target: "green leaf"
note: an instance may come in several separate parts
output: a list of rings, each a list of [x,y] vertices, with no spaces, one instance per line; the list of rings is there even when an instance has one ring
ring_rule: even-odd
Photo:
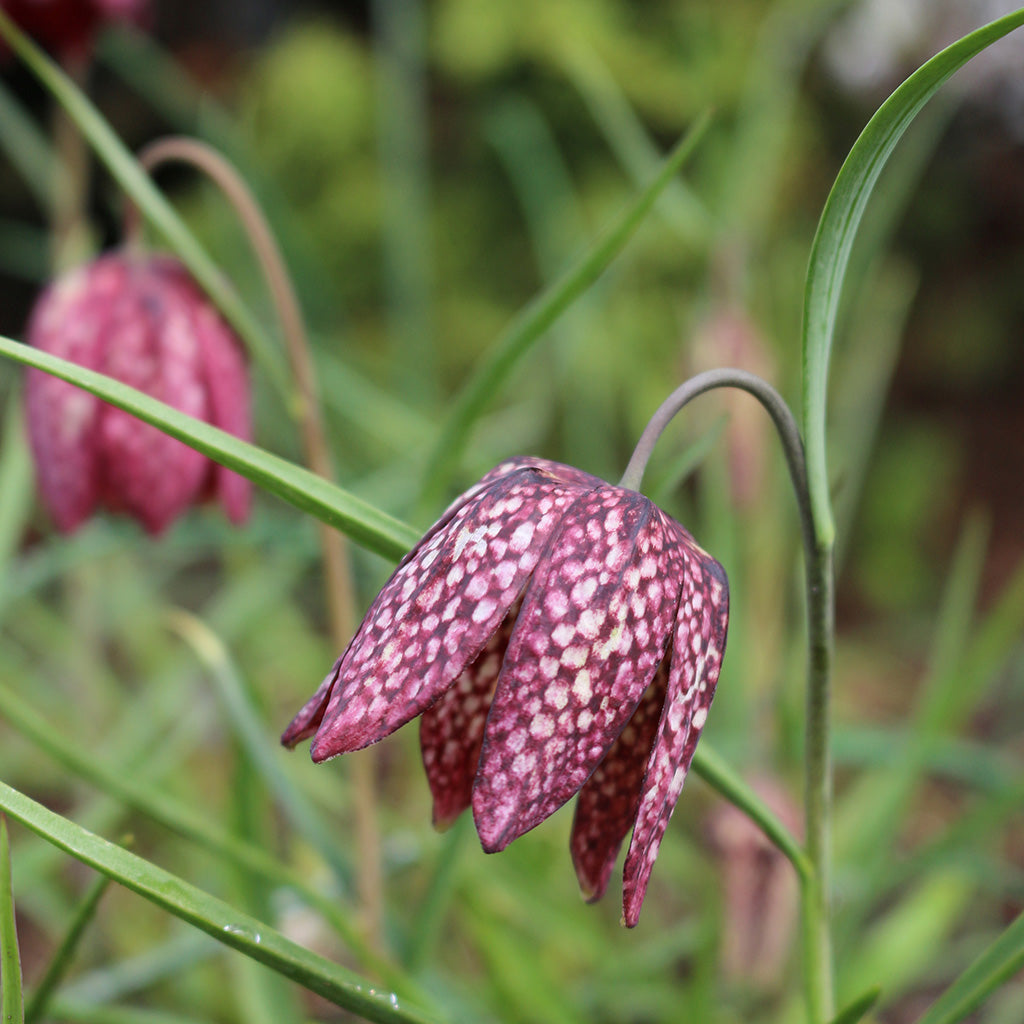
[[[919,1024],[954,1024],[963,1020],[986,1000],[996,989],[1024,966],[1024,914],[1021,914],[943,994],[920,1019]]]
[[[168,624],[187,644],[208,670],[226,717],[238,742],[291,825],[330,866],[341,884],[351,886],[352,870],[339,852],[337,840],[324,825],[322,816],[282,769],[276,757],[282,750],[276,738],[268,736],[250,692],[221,638],[199,618],[181,610],[172,610],[168,615]]]
[[[263,366],[271,380],[291,402],[291,385],[279,348],[247,306],[230,286],[216,264],[96,108],[70,77],[33,42],[0,9],[0,34],[72,119],[112,175],[170,247],[181,259],[194,277]]]
[[[403,1006],[395,994],[377,990],[367,980],[294,943],[275,930],[178,877],[61,817],[0,781],[0,808],[50,843],[96,869],[157,906],[230,947],[259,962],[335,1004],[377,1024],[427,1024],[431,1019],[420,1011]]]
[[[16,927],[14,901],[11,877],[11,858],[6,818],[0,813],[0,1020],[7,1024],[24,1024],[21,964]]]
[[[406,992],[409,983],[385,961],[371,950],[336,899],[324,895],[301,875],[282,864],[261,849],[218,830],[191,809],[128,773],[105,765],[90,752],[83,754],[78,747],[32,710],[4,685],[0,683],[0,713],[5,721],[20,734],[67,768],[70,773],[156,821],[192,842],[212,851],[227,861],[260,876],[271,884],[291,888],[310,906],[319,911],[356,955],[360,964],[385,978],[391,986]]]
[[[927,101],[952,74],[989,45],[1024,24],[1024,8],[999,19],[970,34],[939,53],[913,74],[885,101],[861,133],[840,170],[821,215],[812,246],[805,287],[803,329],[803,396],[808,479],[818,542],[823,549],[831,547],[835,531],[830,500],[825,439],[828,367],[840,299],[852,246],[867,203],[881,173],[896,144]]]
[[[357,542],[387,558],[398,560],[419,539],[419,535],[409,527],[309,471],[215,427],[186,415],[144,393],[103,375],[9,339],[0,337],[0,354],[23,364],[43,370],[80,387],[155,426],[331,526],[340,529]]]
[[[881,987],[873,987],[849,1004],[833,1018],[830,1024],[858,1024],[876,1004],[881,994]]]
[[[67,174],[65,166],[56,162],[53,148],[48,138],[6,85],[0,84],[0,146],[5,156],[16,168],[42,210],[49,211],[55,195],[67,188],[64,180]]]
[[[110,883],[110,878],[100,875],[94,881],[76,910],[64,937],[41,979],[36,986],[26,1010],[26,1023],[30,1024],[46,1017],[51,997],[60,984],[70,966],[82,936],[95,915],[102,897]]]
[[[426,500],[432,502],[441,494],[451,469],[457,462],[471,428],[520,360],[569,305],[593,284],[619,253],[655,202],[695,149],[711,119],[705,113],[668,155],[655,179],[620,213],[618,217],[569,269],[522,310],[480,360],[472,376],[458,397],[426,464],[423,492]]]

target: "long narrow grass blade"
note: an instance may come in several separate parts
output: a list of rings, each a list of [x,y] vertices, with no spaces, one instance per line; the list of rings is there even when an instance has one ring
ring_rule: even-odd
[[[235,735],[253,766],[275,798],[282,812],[299,834],[316,850],[345,886],[351,886],[351,868],[339,854],[337,841],[323,825],[321,817],[302,792],[281,769],[274,756],[281,749],[275,738],[267,736],[250,694],[222,640],[201,620],[183,611],[175,611],[169,614],[169,624],[188,645],[208,670]]]
[[[66,974],[85,930],[96,914],[99,904],[111,881],[107,876],[96,878],[76,910],[65,936],[33,992],[26,1009],[26,1024],[45,1018],[51,998]]]
[[[7,1024],[24,1024],[24,1014],[21,965],[15,919],[14,900],[11,873],[11,857],[6,818],[0,813],[0,1020]]]
[[[155,426],[229,468],[238,472],[302,510],[348,534],[355,541],[385,557],[397,560],[419,539],[419,534],[407,526],[320,477],[284,459],[208,424],[193,418],[125,384],[25,345],[0,336],[0,354],[23,364],[43,370],[72,383]]]
[[[65,186],[61,180],[67,173],[65,167],[55,159],[53,148],[49,140],[6,85],[0,83],[0,146],[5,156],[16,168],[42,210],[49,210],[54,197]]]
[[[280,350],[251,311],[230,286],[213,260],[91,102],[62,69],[16,27],[8,15],[0,11],[0,34],[72,119],[116,180],[182,261],[242,338],[256,359],[260,361],[269,377],[291,404],[292,389]]]
[[[830,1024],[858,1024],[876,1004],[881,994],[881,989],[875,986],[849,1004],[834,1017]]]
[[[98,1006],[66,1000],[54,1001],[54,1019],[73,1024],[208,1024],[194,1017],[154,1010],[107,1006]]]
[[[569,270],[523,309],[479,362],[472,376],[458,397],[426,464],[423,492],[425,502],[433,504],[443,492],[450,468],[456,465],[471,428],[520,360],[566,308],[594,282],[618,254],[661,194],[696,148],[711,119],[706,114],[699,118],[666,159],[658,175],[628,206]]]
[[[335,1004],[377,1024],[427,1024],[431,1019],[418,1010],[402,1005],[396,994],[379,991],[363,978],[294,943],[269,926],[236,910],[232,906],[153,864],[83,829],[0,781],[0,808],[44,839],[116,881],[148,901],[239,952],[263,964]]]
[[[334,901],[324,896],[300,876],[262,851],[213,827],[187,807],[127,774],[104,766],[92,756],[79,754],[74,745],[60,735],[7,688],[0,683],[0,713],[9,725],[68,769],[72,774],[193,842],[277,885],[292,889],[309,905],[319,911],[357,955],[362,965],[388,979],[390,985],[404,989],[403,982],[388,964],[371,952],[357,930]]]
[[[8,401],[3,420],[3,435],[0,439],[0,577],[5,576],[5,571],[21,540],[28,518],[32,502],[33,475],[25,432],[23,409],[20,396],[14,396]]]
[[[965,1019],[987,999],[996,989],[1024,966],[1024,914],[1021,914],[943,994],[920,1019],[919,1024],[954,1024]]]
[[[970,34],[939,53],[913,74],[887,99],[865,127],[840,170],[822,212],[812,247],[805,288],[803,331],[803,396],[808,480],[819,546],[831,547],[835,531],[830,500],[825,441],[828,366],[843,285],[854,239],[871,193],[894,147],[926,102],[953,73],[996,40],[1024,24],[1024,8],[999,19]]]

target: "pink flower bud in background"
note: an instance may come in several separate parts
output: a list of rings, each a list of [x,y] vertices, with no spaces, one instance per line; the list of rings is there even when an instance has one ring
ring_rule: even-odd
[[[95,33],[108,22],[116,21],[145,22],[148,18],[150,7],[148,0],[0,0],[0,6],[23,31],[62,60],[74,59],[86,55],[91,48]]]
[[[107,375],[246,440],[251,438],[249,383],[243,353],[235,337],[180,264],[172,258],[114,252],[64,276],[45,290],[30,317],[27,340],[35,347]],[[209,496],[218,498],[231,522],[240,523],[247,517],[251,500],[251,484],[168,435],[78,388],[41,371],[28,370],[26,388],[28,430],[41,494],[60,531],[72,532],[100,506],[136,517],[152,535],[160,533],[190,505]]]

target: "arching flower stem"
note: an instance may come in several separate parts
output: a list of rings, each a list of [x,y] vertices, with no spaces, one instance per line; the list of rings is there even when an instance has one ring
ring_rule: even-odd
[[[257,200],[234,166],[214,148],[199,140],[180,136],[165,136],[139,151],[138,162],[150,173],[168,162],[185,163],[199,170],[216,185],[235,210],[262,271],[276,312],[298,395],[296,413],[307,467],[326,480],[333,480],[334,474],[316,383],[316,374],[307,332],[297,296],[281,252]],[[359,896],[370,943],[379,948],[382,914],[379,831],[376,810],[376,762],[373,757],[354,760],[352,768],[359,869]],[[355,619],[351,568],[344,534],[323,523],[317,523],[324,568],[326,596],[333,646],[344,649],[352,635]],[[128,247],[137,243],[143,226],[135,203],[126,203],[123,234]]]
[[[800,873],[806,999],[810,1024],[824,1024],[834,1013],[829,901],[830,881],[830,815],[832,775],[829,737],[830,721],[830,688],[834,634],[834,576],[831,544],[819,544],[814,515],[808,491],[804,447],[798,426],[787,404],[773,387],[756,375],[731,367],[701,373],[680,386],[659,407],[644,430],[619,485],[637,491],[651,453],[662,432],[675,415],[694,398],[713,389],[728,387],[747,391],[759,401],[771,417],[780,438],[797,501],[804,553],[808,628],[808,672],[805,738],[805,851],[811,870]]]

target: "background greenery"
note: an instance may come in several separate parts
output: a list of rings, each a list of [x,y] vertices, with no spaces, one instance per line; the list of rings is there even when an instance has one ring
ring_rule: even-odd
[[[801,2],[479,4],[404,1],[334,15],[293,13],[251,48],[176,35],[161,17],[174,51],[126,34],[105,37],[89,87],[131,146],[169,128],[202,134],[232,155],[268,207],[310,319],[338,474],[346,489],[423,528],[460,487],[510,453],[541,453],[616,480],[646,419],[671,388],[694,370],[731,363],[764,374],[797,403],[801,295],[812,233],[833,177],[862,124],[896,81],[856,95],[839,88],[826,55],[844,5]],[[880,983],[879,1021],[912,1020],[1022,908],[1024,885],[1021,821],[1022,624],[1020,395],[1022,147],[997,85],[944,94],[896,150],[857,248],[832,379],[831,439],[840,553],[837,665],[837,953],[840,1005]],[[313,524],[269,497],[241,532],[200,510],[155,544],[128,522],[100,518],[69,540],[55,536],[33,502],[17,424],[16,373],[0,371],[6,413],[0,487],[0,693],[16,694],[68,748],[281,860],[355,922],[352,757],[320,767],[275,749],[275,737],[332,662]],[[665,840],[639,928],[620,929],[617,885],[597,907],[581,905],[567,855],[568,810],[493,858],[483,856],[466,822],[443,837],[433,833],[414,729],[383,743],[377,764],[386,915],[382,952],[454,1019],[518,1021],[785,1021],[799,1019],[789,868],[747,835],[701,781],[690,781]],[[803,657],[796,515],[766,418],[744,397],[701,399],[659,444],[646,486],[727,567],[733,592],[729,647],[707,738],[787,817],[799,806]],[[54,1020],[269,1021],[349,1019],[114,886],[104,893],[54,1007]],[[373,965],[288,890],[118,799],[103,782],[41,747],[4,697],[0,777],[52,807],[261,918],[303,944],[367,973]],[[453,396],[518,310],[571,263],[655,171],[663,154],[710,105],[714,121],[689,163],[609,271],[544,337],[489,406],[452,478],[423,482],[423,461]],[[4,302],[0,333],[19,336],[32,293],[52,265],[46,193],[32,194],[54,158],[49,105],[19,69],[7,70],[0,191]],[[27,987],[31,992],[94,879],[87,870],[15,827],[14,882]],[[160,182],[252,306],[271,321],[261,283],[223,201],[187,174],[165,173]],[[86,232],[61,252],[62,261],[116,239],[120,199],[109,179],[94,171]],[[297,458],[297,434],[272,386],[258,373],[258,440]],[[1024,1015],[1024,984],[1017,978],[972,1019],[1011,1024]],[[352,548],[362,609],[390,570],[388,562]]]

